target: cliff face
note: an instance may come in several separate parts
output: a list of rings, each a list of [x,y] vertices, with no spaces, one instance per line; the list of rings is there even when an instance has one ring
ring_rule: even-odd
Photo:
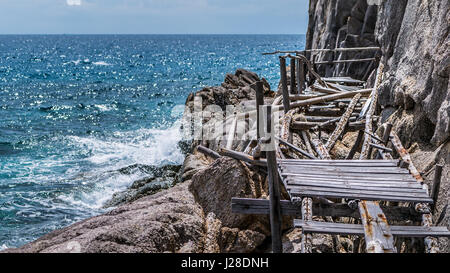
[[[386,110],[383,116],[387,116],[395,109],[401,108],[414,116],[414,124],[408,124],[401,127],[400,134],[405,136],[403,140],[431,142],[438,146],[448,140],[450,133],[449,77],[450,71],[450,1],[403,0],[389,0],[379,1],[382,5],[368,5],[368,0],[310,0],[310,19],[307,37],[307,48],[361,47],[370,46],[380,46],[382,50],[381,60],[385,66],[384,81],[381,90],[380,104]],[[328,76],[350,75],[356,78],[368,78],[369,73],[375,69],[376,65],[360,64],[333,66],[323,65],[318,67],[319,72]],[[318,55],[316,60],[328,60],[332,58],[346,58],[373,57],[373,53],[368,52],[361,54],[351,54],[336,56],[331,53]],[[420,124],[420,129],[415,124]]]
[[[437,163],[444,164],[442,182],[435,221],[439,215],[444,215],[443,208],[449,201],[450,142],[450,90],[449,86],[450,64],[450,1],[409,0],[310,0],[310,19],[307,37],[307,48],[321,48],[381,46],[380,60],[385,65],[383,82],[380,88],[381,122],[392,122],[402,141],[412,154],[414,162],[420,171],[424,172],[429,183],[433,178],[432,166]],[[329,76],[347,75],[361,79],[371,79],[370,74],[379,66],[377,62],[371,65],[357,64],[334,66],[318,66],[319,73]],[[330,53],[316,55],[316,60],[328,60],[332,58],[344,58],[375,57],[367,52],[365,56],[359,54],[349,54],[345,56],[335,56]],[[449,242],[443,242],[442,250],[450,252]],[[443,222],[450,226],[448,212]]]

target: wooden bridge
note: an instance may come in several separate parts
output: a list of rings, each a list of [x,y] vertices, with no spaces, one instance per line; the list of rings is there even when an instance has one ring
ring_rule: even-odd
[[[376,59],[378,48],[345,48],[302,51],[279,51],[265,54],[286,54],[280,56],[281,89],[282,95],[276,98],[272,105],[264,105],[264,99],[262,83],[254,83],[257,96],[256,105],[258,116],[266,114],[265,125],[259,123],[262,119],[258,118],[258,138],[250,141],[243,152],[223,148],[218,154],[199,146],[199,151],[214,156],[229,156],[242,161],[268,174],[270,200],[233,198],[232,209],[233,213],[270,215],[273,252],[282,252],[281,227],[283,215],[294,216],[293,226],[302,230],[301,251],[306,254],[312,251],[311,233],[330,234],[337,249],[342,248],[338,236],[353,236],[364,237],[365,245],[365,251],[369,253],[392,253],[401,251],[405,237],[423,238],[426,252],[431,253],[439,252],[436,237],[450,237],[448,228],[432,225],[432,215],[439,190],[442,166],[436,165],[433,187],[431,194],[421,175],[416,169],[409,154],[400,141],[391,124],[381,124],[376,116],[378,93],[383,74],[383,64],[379,63],[374,86],[368,88],[366,82],[348,77],[335,77],[323,78],[315,71],[318,65],[350,64],[357,62],[368,62],[368,72],[380,60]],[[365,59],[316,62],[306,53],[334,52],[338,53],[349,51],[375,51],[374,58]],[[358,136],[349,154],[343,159],[332,159],[330,152],[340,138],[350,131],[358,131]],[[273,112],[284,111],[280,135],[276,137],[272,118]],[[297,145],[292,141],[294,133],[301,138]],[[377,135],[373,127],[380,127],[383,135]],[[286,63],[290,59],[290,69],[288,74]],[[262,145],[266,147],[267,152],[261,152]],[[281,200],[283,193],[287,200]]]

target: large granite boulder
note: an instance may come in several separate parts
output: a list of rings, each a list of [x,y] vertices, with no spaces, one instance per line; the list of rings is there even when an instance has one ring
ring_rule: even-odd
[[[183,183],[172,188],[140,199],[129,204],[123,205],[105,214],[85,220],[63,229],[52,232],[35,241],[17,249],[6,250],[7,253],[62,253],[71,252],[94,253],[133,253],[188,252],[203,252],[203,238],[204,218],[202,208],[196,203],[194,198],[188,189],[190,183]]]

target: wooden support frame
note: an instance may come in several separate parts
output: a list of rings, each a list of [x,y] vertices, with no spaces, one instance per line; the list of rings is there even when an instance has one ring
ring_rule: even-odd
[[[279,177],[277,165],[276,154],[275,146],[273,142],[273,133],[274,133],[272,121],[272,107],[269,105],[265,107],[267,116],[266,127],[266,131],[269,135],[269,143],[265,143],[270,146],[267,152],[266,150],[267,159],[267,163],[269,186],[270,208],[270,220],[272,240],[272,253],[282,253],[282,237],[281,230],[282,220],[280,199],[281,199],[280,189],[279,182]]]
[[[250,215],[270,215],[270,200],[266,199],[236,198],[232,198],[232,213]],[[327,203],[313,202],[313,215],[321,217],[351,217],[356,219],[360,219],[359,211],[352,208],[346,204],[338,203]],[[409,221],[407,220],[417,221],[421,221],[421,213],[416,211],[414,208],[406,207],[401,207],[381,206],[381,207],[387,218],[391,221]],[[280,200],[281,210],[281,214],[284,216],[302,217],[301,210],[298,205],[288,200]]]
[[[286,65],[286,58],[282,57],[280,57],[280,68],[281,84],[283,100],[283,104],[284,112],[287,113],[290,109],[290,105],[289,94],[287,78]]]
[[[290,93],[293,94],[297,93],[296,90],[296,61],[295,59],[291,59],[290,62]]]
[[[443,165],[441,165],[437,164],[436,166],[435,164],[435,172],[434,176],[432,189],[431,194],[433,201],[434,202],[431,207],[433,215],[435,212],[436,208],[439,194],[441,182],[442,173],[443,169]]]
[[[297,76],[297,93],[301,95],[302,94],[304,93],[305,83],[305,72],[304,65],[305,67],[303,60],[299,59],[297,59],[297,68],[296,72]]]

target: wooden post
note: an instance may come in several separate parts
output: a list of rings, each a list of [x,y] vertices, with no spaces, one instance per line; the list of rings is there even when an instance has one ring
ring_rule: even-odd
[[[260,107],[264,105],[264,95],[263,82],[261,81],[257,81],[259,82],[256,82],[256,100],[257,120],[257,139],[259,140],[261,137],[261,129],[265,127],[262,126],[264,124],[263,122],[264,120],[262,115],[261,114]]]
[[[382,140],[382,142],[385,147],[387,147],[390,137],[391,132],[393,127],[393,124],[389,123],[386,126],[384,134]],[[379,154],[383,152],[379,151],[379,153],[377,153],[376,159],[378,159],[380,158]]]
[[[305,79],[305,69],[304,64],[302,59],[298,59],[297,61],[298,65],[297,70],[297,86],[298,94],[302,94],[304,93]]]
[[[284,57],[280,57],[280,66],[281,80],[282,90],[283,100],[284,112],[287,113],[290,109],[290,103],[288,86],[287,79],[286,64],[286,60]]]
[[[312,212],[313,202],[312,198],[305,197],[302,201],[301,212],[302,210],[302,220],[306,222],[308,221],[312,221]],[[301,253],[312,253],[312,239],[311,235],[303,233],[302,231],[301,249]]]
[[[267,164],[269,185],[270,207],[270,218],[272,241],[272,249],[273,253],[282,253],[282,239],[281,228],[282,220],[280,198],[280,194],[279,179],[275,148],[274,143],[274,137],[273,139],[274,130],[272,130],[272,121],[271,123],[272,109],[270,105],[269,106],[265,106],[267,115],[266,127],[268,135],[269,143],[268,142],[269,148],[266,152],[267,158]]]
[[[290,81],[290,92],[291,94],[295,94],[296,92],[296,59],[292,58],[290,60],[290,76],[291,74]]]
[[[432,189],[431,196],[434,202],[433,203],[431,208],[434,215],[436,208],[436,207],[440,189],[441,181],[443,166],[441,165],[436,165],[435,168],[435,172]]]

